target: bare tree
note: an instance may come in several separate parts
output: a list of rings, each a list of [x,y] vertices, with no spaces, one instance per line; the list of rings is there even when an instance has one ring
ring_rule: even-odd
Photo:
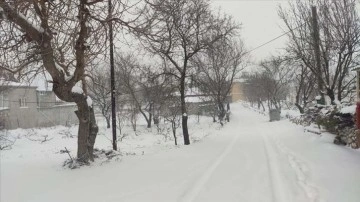
[[[91,74],[91,78],[92,78],[88,85],[89,93],[95,104],[101,111],[101,113],[105,119],[107,124],[107,128],[110,128],[111,124],[110,125],[111,111],[111,90],[110,83],[109,81],[110,77],[109,73],[100,68],[99,69],[95,69]]]
[[[315,97],[315,91],[316,79],[309,69],[300,61],[296,62],[295,60],[292,64],[297,69],[295,72],[295,78],[294,83],[296,92],[295,101],[295,106],[300,110],[298,111],[302,114],[307,106]]]
[[[344,93],[353,80],[347,78],[350,69],[356,65],[359,58],[360,42],[360,20],[356,8],[356,0],[351,0],[343,1],[333,0],[325,1],[298,0],[290,3],[290,9],[279,8],[279,15],[284,22],[286,26],[290,31],[289,35],[290,41],[288,45],[288,52],[301,59],[304,64],[308,67],[315,76],[320,93],[326,93],[334,104],[336,100],[342,101]],[[313,31],[311,11],[311,6],[315,6],[318,10],[318,19],[320,38],[318,41],[320,48],[320,70],[315,64]]]
[[[247,72],[242,73],[242,77],[244,80],[243,87],[243,91],[246,98],[252,105],[255,103],[257,104],[259,110],[262,106],[263,111],[265,111],[265,107],[263,103],[267,98],[265,92],[261,90],[262,79],[262,75],[260,73],[256,72],[251,73]]]
[[[169,61],[171,64],[170,68],[176,70],[168,72],[166,69],[165,72],[172,75],[177,78],[181,97],[182,127],[185,145],[190,144],[187,121],[188,120],[187,111],[185,100],[186,78],[189,74],[189,69],[193,68],[189,65],[190,59],[200,51],[205,49],[218,40],[228,35],[232,35],[238,28],[228,16],[215,16],[212,12],[208,1],[204,0],[151,0],[147,1],[149,8],[148,12],[144,20],[148,23],[141,29],[137,32],[137,37],[139,37],[146,48],[153,53],[158,55],[165,60]]]
[[[1,54],[0,65],[1,69],[5,70],[18,75],[35,75],[40,72],[46,71],[50,74],[53,85],[53,90],[57,97],[66,102],[76,102],[78,109],[76,112],[79,120],[78,143],[77,157],[79,161],[86,162],[93,159],[93,148],[98,129],[95,120],[94,113],[89,101],[86,78],[87,72],[99,55],[105,51],[107,34],[106,27],[108,22],[116,19],[109,19],[107,13],[103,11],[107,9],[107,3],[97,0],[90,1],[86,0],[70,1],[71,0],[58,1],[40,0],[34,1],[0,0],[0,14],[1,18],[0,29],[0,56]],[[117,3],[114,7],[112,16],[120,16],[121,12],[126,11],[126,4]],[[116,21],[121,25],[126,25],[126,23],[117,18]]]
[[[118,137],[118,141],[122,141],[128,134],[124,133],[123,129],[127,121],[129,121],[129,117],[132,115],[130,115],[128,110],[126,110],[127,104],[128,101],[125,99],[121,99],[121,96],[117,96],[116,108],[117,120],[116,118],[117,124],[117,129],[119,130]]]
[[[223,120],[227,112],[225,106],[225,102],[229,102],[228,98],[234,78],[243,68],[240,64],[244,62],[244,55],[245,57],[243,42],[235,42],[234,40],[225,38],[216,42],[210,46],[205,50],[201,52],[194,58],[193,62],[198,69],[195,80],[201,91],[211,98],[214,102],[218,109],[217,114],[221,125],[223,125]]]
[[[165,121],[170,122],[175,145],[178,145],[176,133],[178,127],[179,128],[180,127],[181,113],[180,100],[178,97],[174,96],[168,98],[166,104],[164,105],[163,112],[164,110],[163,114]]]
[[[294,77],[294,70],[287,59],[283,57],[277,57],[273,56],[268,59],[261,62],[258,71],[251,73],[244,74],[243,77],[245,81],[244,91],[245,95],[250,101],[258,103],[258,107],[262,106],[265,111],[263,101],[267,101],[268,107],[269,110],[274,109],[281,110],[281,101],[286,99],[289,94],[289,88],[292,81]]]
[[[155,71],[153,67],[149,65],[143,65],[136,61],[137,59],[131,54],[127,55],[119,54],[117,58],[116,65],[116,69],[119,80],[119,85],[123,93],[128,95],[129,99],[137,109],[137,111],[141,113],[147,123],[147,127],[150,128],[154,114],[155,108],[163,102],[169,92],[166,92],[166,88],[165,88],[168,83],[165,75],[161,75]]]
[[[268,108],[271,109],[275,108],[276,109],[281,109],[281,100],[285,100],[290,91],[289,92],[289,87],[292,80],[294,76],[294,71],[291,67],[286,58],[282,57],[275,57],[273,56],[267,60],[262,61],[260,64],[262,73],[261,74],[262,82],[262,86],[261,90],[263,90],[267,96],[268,104]]]
[[[160,73],[161,69],[153,68],[157,65],[139,65],[140,78],[136,80],[143,99],[144,107],[145,111],[149,114],[147,122],[148,123],[147,127],[150,128],[151,126],[152,119],[157,118],[154,116],[157,116],[155,111],[160,109],[162,106],[169,98],[174,91],[173,88],[173,84],[171,83],[171,79],[168,75]]]

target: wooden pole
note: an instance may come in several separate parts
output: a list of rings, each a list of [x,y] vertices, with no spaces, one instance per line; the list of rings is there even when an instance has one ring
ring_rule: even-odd
[[[320,48],[320,38],[318,25],[317,12],[316,6],[312,6],[312,18],[313,38],[313,43],[315,56],[316,64],[317,73],[316,71],[318,84],[318,89],[321,97],[319,101],[318,100],[318,104],[325,105],[325,98],[323,90],[324,90],[323,85],[321,67]]]
[[[112,4],[111,0],[108,0],[108,12],[110,21],[109,22],[109,32],[110,52],[110,63],[111,83],[111,96],[112,116],[112,126],[113,146],[113,150],[117,150],[117,145],[116,126],[116,111],[115,94],[116,90],[115,89],[114,67],[114,60],[113,45],[114,47],[113,38],[113,31],[111,17],[112,19]]]

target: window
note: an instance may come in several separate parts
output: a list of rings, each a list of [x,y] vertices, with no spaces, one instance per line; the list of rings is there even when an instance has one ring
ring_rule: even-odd
[[[26,98],[24,97],[22,98],[20,98],[19,101],[20,107],[27,107],[27,105]]]
[[[8,108],[8,102],[7,98],[5,94],[0,92],[0,109]]]
[[[39,95],[47,95],[47,91],[38,91]]]

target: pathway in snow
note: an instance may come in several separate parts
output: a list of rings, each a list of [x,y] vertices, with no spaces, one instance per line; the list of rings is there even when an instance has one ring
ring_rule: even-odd
[[[95,166],[72,171],[46,167],[47,162],[27,162],[2,165],[1,170],[2,202],[34,201],[39,202],[76,202],[80,201],[95,202],[147,202],[151,201],[162,202],[230,202],[234,201],[249,202],[358,202],[360,198],[360,152],[332,144],[332,136],[318,136],[305,134],[301,128],[285,121],[270,123],[267,118],[239,105],[232,105],[233,114],[231,122],[224,127],[217,135],[210,136],[201,142],[175,149],[158,153],[128,158],[121,162],[114,162],[101,166]]]
[[[275,135],[272,131],[272,125],[269,125],[266,118],[252,113],[244,112],[242,113],[236,113],[231,123],[227,127],[222,138],[229,141],[219,141],[218,147],[222,146],[225,148],[212,162],[203,172],[199,178],[194,180],[179,201],[189,202],[200,201],[271,201],[275,202],[304,201],[320,201],[315,186],[311,185],[311,179],[305,176],[305,172],[311,172],[304,163],[301,163],[289,150],[282,146],[280,142],[273,139]],[[236,107],[232,110],[242,110]],[[203,144],[210,144],[209,141]]]

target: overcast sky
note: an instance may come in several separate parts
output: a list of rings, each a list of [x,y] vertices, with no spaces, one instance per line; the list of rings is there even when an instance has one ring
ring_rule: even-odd
[[[251,50],[256,47],[284,33],[284,27],[277,13],[277,9],[279,5],[287,6],[288,4],[287,0],[212,0],[212,5],[217,8],[221,7],[222,11],[227,14],[233,16],[234,20],[242,24],[241,35],[248,49]],[[251,53],[253,59],[258,60],[264,59],[271,54],[276,54],[276,51],[280,51],[280,49],[284,48],[287,38],[285,36],[273,42],[256,50]]]

